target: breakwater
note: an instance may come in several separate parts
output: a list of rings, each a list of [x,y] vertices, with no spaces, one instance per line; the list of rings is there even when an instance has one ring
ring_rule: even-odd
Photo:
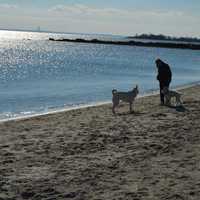
[[[156,42],[141,42],[132,40],[128,41],[106,41],[97,39],[93,39],[89,40],[77,38],[78,39],[59,39],[49,38],[50,41],[65,42],[70,42],[83,43],[100,44],[120,45],[138,46],[147,47],[165,48],[170,48],[185,49],[200,50],[200,46],[199,44],[185,43],[180,43]]]

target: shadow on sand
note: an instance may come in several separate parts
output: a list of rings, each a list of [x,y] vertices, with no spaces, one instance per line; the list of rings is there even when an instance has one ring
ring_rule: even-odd
[[[128,116],[126,115],[140,116],[145,114],[144,112],[132,111],[133,112],[128,112],[116,113],[115,116]],[[177,111],[178,112],[184,112],[189,111],[182,105],[178,106],[174,106],[173,105],[169,106],[166,106],[173,109]],[[159,116],[166,116],[166,114],[162,113],[164,114],[160,113]],[[154,114],[153,115],[154,117]],[[156,115],[157,117],[157,114]]]
[[[141,112],[135,111],[131,111],[133,112],[126,112],[120,113],[116,113],[116,116],[121,116],[132,115],[139,116],[144,114],[146,114]]]
[[[178,106],[168,106],[169,108],[173,108],[174,109],[178,112],[184,112],[188,110],[182,105]]]

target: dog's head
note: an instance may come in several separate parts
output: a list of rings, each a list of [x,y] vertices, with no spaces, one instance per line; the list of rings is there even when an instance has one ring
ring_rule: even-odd
[[[165,95],[166,94],[170,91],[169,90],[167,87],[164,87],[161,92]]]
[[[137,96],[139,92],[138,85],[136,85],[136,87],[132,90],[135,92],[136,96]]]

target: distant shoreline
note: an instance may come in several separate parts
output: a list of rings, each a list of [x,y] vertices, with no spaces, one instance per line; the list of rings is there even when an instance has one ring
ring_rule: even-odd
[[[160,34],[159,35],[151,34],[140,34],[142,35],[129,36],[126,38],[131,39],[137,39],[148,40],[152,40],[156,41],[156,40],[160,41],[175,42],[181,42],[179,43],[183,42],[186,43],[184,42],[191,43],[199,43],[200,45],[200,39],[196,37],[176,37],[168,36]]]
[[[81,43],[98,44],[102,44],[119,45],[136,46],[149,47],[166,48],[183,49],[200,50],[200,44],[186,43],[180,43],[162,42],[141,42],[132,40],[128,41],[108,41],[96,39],[88,40],[79,38],[75,39],[59,39],[49,38],[49,41],[62,42],[68,42]]]

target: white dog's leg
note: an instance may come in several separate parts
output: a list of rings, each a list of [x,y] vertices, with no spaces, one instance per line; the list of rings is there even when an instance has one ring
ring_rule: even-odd
[[[176,105],[182,105],[181,98],[180,94],[179,96],[178,94],[176,97]]]
[[[166,94],[165,99],[165,105],[166,105],[170,106],[171,104],[171,99],[168,94],[167,96]]]
[[[115,114],[115,107],[113,103],[112,110],[113,114]]]
[[[115,106],[116,108],[119,104],[119,101],[117,100],[113,100],[113,104],[112,109],[113,114],[115,114]]]
[[[131,103],[130,101],[129,106],[130,113],[132,113],[132,101]]]

